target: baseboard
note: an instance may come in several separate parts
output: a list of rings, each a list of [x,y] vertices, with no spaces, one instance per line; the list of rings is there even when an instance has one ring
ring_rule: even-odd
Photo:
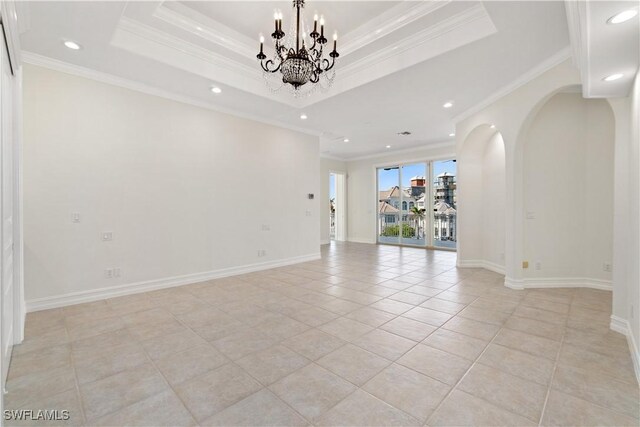
[[[326,245],[330,243],[330,240],[328,239],[324,240],[322,240],[320,241],[320,245]]]
[[[375,239],[368,239],[350,237],[346,240],[349,242],[358,243],[372,244],[376,244],[377,243]]]
[[[483,268],[495,272],[499,274],[505,274],[504,266],[488,261],[484,260],[458,260],[457,266],[461,268]]]
[[[637,382],[640,384],[640,352],[628,321],[612,314],[610,325],[610,329],[621,334],[625,335],[629,347],[636,377]]]
[[[505,277],[505,286],[514,289],[548,288],[588,288],[612,291],[612,281],[589,278],[538,278],[516,279],[510,277]]]
[[[205,272],[152,280],[85,291],[75,292],[62,295],[35,299],[26,301],[26,311],[31,312],[60,307],[106,299],[121,296],[196,283],[214,279],[238,275],[285,266],[289,265],[317,260],[321,258],[320,253],[312,254],[265,262],[221,269]]]

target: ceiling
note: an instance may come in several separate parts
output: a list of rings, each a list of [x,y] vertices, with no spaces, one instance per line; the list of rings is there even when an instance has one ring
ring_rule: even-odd
[[[583,96],[595,98],[610,97],[623,97],[628,95],[640,63],[640,14],[625,22],[617,24],[612,24],[608,22],[610,18],[621,12],[628,10],[639,10],[640,4],[637,0],[629,1],[611,0],[607,1],[581,2],[567,2],[568,19],[574,58],[581,72],[581,79],[583,83]],[[618,73],[623,75],[617,80],[608,82],[603,78]]]
[[[325,16],[329,33],[338,30],[338,49],[341,54],[333,87],[326,93],[317,93],[305,98],[296,98],[287,92],[272,93],[266,85],[256,60],[259,33],[271,34],[274,8],[284,12],[285,30],[290,20],[290,1],[136,2],[20,2],[18,8],[23,58],[28,62],[89,76],[277,125],[319,135],[322,156],[351,159],[397,150],[453,143],[454,120],[537,70],[541,71],[569,57],[569,35],[564,1],[337,1],[307,0],[305,13],[309,23],[315,11]],[[74,40],[83,47],[75,52],[63,46],[65,40]],[[223,89],[220,95],[213,95],[209,89],[214,85]],[[454,107],[443,109],[444,102],[452,102]],[[308,116],[307,120],[299,119],[302,112]],[[403,131],[412,132],[407,136],[397,135]]]

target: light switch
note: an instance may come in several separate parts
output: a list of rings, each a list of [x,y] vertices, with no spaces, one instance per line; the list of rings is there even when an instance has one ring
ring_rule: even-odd
[[[102,235],[102,240],[105,241],[109,241],[113,240],[113,232],[103,232]]]

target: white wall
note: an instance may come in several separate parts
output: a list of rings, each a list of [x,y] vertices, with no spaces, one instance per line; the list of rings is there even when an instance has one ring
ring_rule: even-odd
[[[636,374],[640,382],[640,260],[640,133],[640,73],[637,73],[631,95],[631,137],[629,141],[629,154],[630,190],[629,194],[630,208],[630,220],[629,227],[630,243],[628,249],[626,266],[630,269],[627,282],[628,292],[628,312],[627,317],[630,324],[632,340],[635,349],[635,360]]]
[[[538,278],[566,280],[573,278],[587,278],[605,286],[610,286],[611,273],[603,271],[603,263],[612,263],[613,231],[613,152],[615,133],[614,119],[611,109],[606,100],[584,99],[580,93],[560,93],[551,98],[538,113],[528,131],[524,149],[524,186],[523,191],[526,214],[524,242],[524,258],[529,261],[529,268],[525,270],[525,278]],[[540,261],[540,270],[535,266]]]
[[[479,127],[471,133],[458,153],[458,267],[483,267],[504,274],[505,256],[505,205],[506,189],[504,141],[500,133],[487,124]]]
[[[329,176],[331,172],[340,172],[346,174],[347,172],[347,164],[343,161],[325,158],[320,158],[320,192],[319,196],[320,200],[320,241],[323,245],[329,243],[330,237],[330,219]]]
[[[482,194],[484,201],[482,205],[482,260],[499,267],[504,271],[505,233],[505,185],[506,181],[505,170],[505,152],[503,139],[499,132],[495,132],[488,141],[482,157]]]
[[[454,145],[448,145],[431,148],[418,149],[408,152],[398,152],[383,156],[362,159],[348,162],[348,240],[353,242],[376,243],[377,206],[376,167],[432,160],[455,158]]]
[[[189,280],[189,275],[229,273],[236,268],[272,262],[291,261],[317,256],[319,252],[319,199],[308,200],[307,193],[319,193],[319,141],[315,137],[77,77],[33,66],[24,66],[24,124],[25,278],[26,298],[30,306],[67,303],[71,294],[84,298],[101,296],[118,286],[175,277]],[[121,268],[122,278],[105,279],[106,268]],[[113,231],[113,242],[101,242],[102,231]],[[72,223],[72,212],[80,213],[80,223]],[[265,257],[256,256],[259,249],[268,251]],[[262,231],[262,224],[269,225],[271,231]]]
[[[504,141],[506,162],[505,166],[506,184],[505,215],[505,233],[507,237],[505,244],[505,284],[510,287],[520,289],[527,285],[524,281],[524,271],[521,267],[521,263],[524,259],[523,251],[524,247],[523,235],[524,219],[525,215],[522,196],[523,176],[523,136],[538,108],[558,90],[580,84],[580,76],[578,71],[572,64],[570,60],[566,60],[526,82],[518,82],[514,90],[471,115],[460,118],[456,124],[456,151],[460,157],[464,150],[464,145],[471,134],[492,124],[501,134]],[[477,240],[467,238],[462,233],[466,230],[472,230],[473,226],[469,223],[473,215],[463,214],[465,196],[462,191],[479,191],[477,183],[464,177],[462,163],[459,167],[459,212],[458,225],[460,232],[458,246],[458,257],[464,256],[468,249],[467,245],[474,245]]]
[[[627,334],[634,362],[637,377],[640,382],[640,317],[638,312],[640,305],[640,156],[640,74],[636,74],[634,85],[628,99],[612,101],[612,105],[616,114],[615,183],[615,204],[616,214],[615,219],[613,293],[612,328],[619,332]]]

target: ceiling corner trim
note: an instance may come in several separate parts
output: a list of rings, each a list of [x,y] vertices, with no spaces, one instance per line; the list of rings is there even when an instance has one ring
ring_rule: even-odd
[[[429,150],[434,150],[444,148],[449,148],[453,150],[449,154],[455,156],[455,151],[456,145],[455,141],[446,141],[444,142],[437,142],[414,147],[394,150],[387,150],[361,156],[344,158],[342,161],[349,162],[373,159],[387,157],[391,155],[396,155],[407,154]]]
[[[310,129],[296,126],[292,126],[286,123],[274,120],[270,120],[250,114],[245,113],[234,109],[226,108],[211,104],[198,99],[186,96],[128,79],[62,61],[27,51],[22,51],[22,58],[23,62],[29,64],[80,77],[138,92],[197,107],[254,121],[269,125],[294,131],[313,136],[319,137],[321,133]]]
[[[231,29],[216,21],[203,17],[201,18],[202,22],[187,16],[187,13],[181,13],[167,7],[163,3],[154,11],[153,16],[167,23],[175,26],[224,48],[238,53],[243,56],[251,59],[255,59],[255,47],[256,43],[252,43],[247,37]],[[180,6],[178,2],[174,7]]]
[[[586,2],[575,0],[565,0],[565,7],[571,47],[572,58],[575,66],[579,69],[583,88],[583,96],[587,97],[590,92],[589,65],[588,60],[589,56],[588,29],[587,30],[588,20],[588,10]]]
[[[452,120],[456,125],[460,122],[464,120],[486,108],[503,97],[507,95],[549,70],[565,61],[571,57],[571,46],[568,46],[540,63],[516,79],[500,88],[481,102],[453,117]]]

